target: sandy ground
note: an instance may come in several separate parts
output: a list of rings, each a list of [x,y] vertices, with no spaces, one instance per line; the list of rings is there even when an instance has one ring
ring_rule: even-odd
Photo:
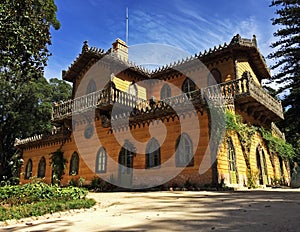
[[[47,231],[74,231],[78,232],[85,231],[199,231],[268,231],[272,232],[281,231],[300,231],[300,190],[285,190],[278,189],[274,190],[259,190],[228,192],[185,192],[181,191],[169,192],[91,193],[88,196],[96,199],[98,203],[94,208],[86,210],[80,210],[62,213],[58,213],[37,218],[24,219],[18,222],[12,221],[10,226],[0,227],[0,231],[13,232],[34,231],[38,232]]]

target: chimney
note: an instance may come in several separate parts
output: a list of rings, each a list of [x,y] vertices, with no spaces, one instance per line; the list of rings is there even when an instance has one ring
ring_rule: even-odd
[[[128,47],[124,41],[120,39],[116,39],[116,41],[112,44],[113,46],[113,52],[115,52],[120,59],[123,60],[128,61]]]

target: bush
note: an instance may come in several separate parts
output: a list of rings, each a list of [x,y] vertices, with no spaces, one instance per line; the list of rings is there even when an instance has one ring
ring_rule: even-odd
[[[8,185],[0,188],[0,202],[3,204],[7,204],[11,205],[33,203],[38,202],[44,200],[73,200],[83,198],[87,195],[88,191],[84,189],[70,186],[65,188],[61,188],[56,186],[49,185],[41,182],[39,183],[31,183],[20,186],[19,185],[13,186]]]
[[[21,185],[13,186],[7,185],[0,188],[0,220],[13,219],[19,219],[23,217],[38,216],[47,213],[51,213],[63,210],[86,207],[90,207],[95,204],[95,201],[90,199],[84,199],[88,192],[86,189],[71,186],[64,188],[59,187],[55,185],[50,185],[40,182],[38,183],[31,183],[20,186]]]
[[[114,185],[98,177],[94,177],[92,181],[90,186],[89,187],[90,190],[97,192],[104,192],[117,190],[117,187]]]

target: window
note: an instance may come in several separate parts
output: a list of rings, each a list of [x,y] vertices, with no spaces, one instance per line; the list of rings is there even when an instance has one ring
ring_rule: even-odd
[[[227,143],[227,151],[228,155],[229,167],[230,171],[235,171],[237,170],[236,165],[236,160],[234,148],[233,144],[230,138],[229,140],[228,138]]]
[[[70,164],[70,168],[69,175],[77,175],[79,171],[79,157],[77,152],[74,152],[71,158]]]
[[[260,155],[261,149],[259,145],[256,150],[256,156],[257,168],[259,173],[258,174],[259,184],[262,185],[264,184],[263,177],[263,171],[261,161],[261,157]]]
[[[190,138],[187,134],[183,134],[178,137],[176,144],[176,165],[177,167],[188,166],[192,166],[194,165],[194,161],[193,152],[192,142]]]
[[[182,85],[182,90],[184,93],[188,93],[194,91],[196,89],[196,85],[195,84],[191,79],[187,78],[186,78]]]
[[[97,89],[95,81],[93,80],[94,79],[90,80],[86,90],[86,94],[89,94],[97,91]]]
[[[209,76],[208,74],[207,85],[209,86],[219,84],[222,82],[222,76],[219,70],[215,68],[211,70]]]
[[[32,161],[33,160],[29,159],[26,166],[25,173],[25,179],[28,179],[32,177]]]
[[[233,143],[231,139],[229,138],[228,137],[227,144],[227,149],[228,159],[229,167],[230,183],[233,184],[237,184],[238,182],[237,174],[236,157]]]
[[[158,167],[160,164],[160,146],[156,139],[154,138],[148,142],[146,149],[146,168],[151,168]]]
[[[168,84],[164,84],[161,90],[160,94],[160,98],[161,100],[171,97],[171,89],[169,85]]]
[[[120,153],[119,154],[119,162],[120,166],[119,166],[121,175],[122,174],[126,174],[125,173],[129,174],[132,172],[133,162],[133,155],[134,157],[133,149],[133,145],[129,142],[125,142],[125,143],[121,149]]]
[[[104,173],[106,172],[107,156],[105,149],[102,147],[98,150],[96,160],[96,172],[99,173]]]
[[[268,172],[267,165],[266,157],[263,148],[262,150],[262,158],[263,162],[264,170],[265,175],[267,175]]]
[[[39,178],[43,178],[45,177],[46,165],[46,161],[44,157],[42,157],[39,162],[38,169],[38,173],[37,177]]]

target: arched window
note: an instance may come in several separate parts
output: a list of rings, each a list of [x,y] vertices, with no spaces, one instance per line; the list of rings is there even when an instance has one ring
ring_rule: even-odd
[[[267,162],[264,150],[262,148],[261,152],[262,156],[263,167],[264,171],[263,169],[264,175],[264,183],[267,184],[268,184],[268,173]]]
[[[69,175],[77,175],[79,171],[79,157],[77,152],[74,152],[71,158],[70,162],[70,166]]]
[[[97,153],[96,162],[96,173],[105,173],[106,171],[107,159],[107,155],[105,150],[102,146],[98,151]]]
[[[86,90],[86,94],[89,94],[97,91],[97,89],[95,81],[92,79],[89,81],[89,83]]]
[[[182,90],[184,93],[188,93],[193,91],[196,90],[196,86],[194,82],[189,78],[186,78],[182,85]]]
[[[259,184],[262,185],[264,184],[263,177],[263,171],[261,161],[261,157],[260,155],[261,149],[259,145],[256,150],[256,156],[257,168],[259,173],[258,174]]]
[[[128,174],[131,173],[133,165],[133,158],[134,154],[133,150],[134,150],[133,146],[134,145],[129,142],[125,142],[125,143],[121,149],[120,153],[119,154],[119,162],[121,170],[120,171],[121,174],[128,173]]]
[[[158,167],[160,164],[160,146],[158,142],[155,138],[152,138],[148,143],[146,149],[146,168],[151,168]]]
[[[227,148],[228,158],[229,166],[230,180],[231,184],[236,184],[237,182],[237,176],[236,157],[235,153],[234,146],[231,139],[228,139],[227,142]]]
[[[168,84],[164,84],[161,90],[160,95],[160,100],[161,100],[171,97],[171,89],[169,85]]]
[[[38,169],[38,173],[37,177],[39,178],[43,178],[45,177],[46,165],[46,159],[43,157],[42,157],[39,162]]]
[[[210,72],[208,76],[207,83],[208,86],[219,84],[222,82],[222,76],[220,72],[217,68],[213,68]]]
[[[30,179],[28,178],[32,177],[32,161],[33,160],[29,159],[26,166],[25,173],[25,179]]]
[[[184,133],[185,134],[180,135],[177,140],[176,143],[176,166],[180,167],[185,166],[193,166],[194,164],[193,149],[192,142],[189,136],[188,135]]]

